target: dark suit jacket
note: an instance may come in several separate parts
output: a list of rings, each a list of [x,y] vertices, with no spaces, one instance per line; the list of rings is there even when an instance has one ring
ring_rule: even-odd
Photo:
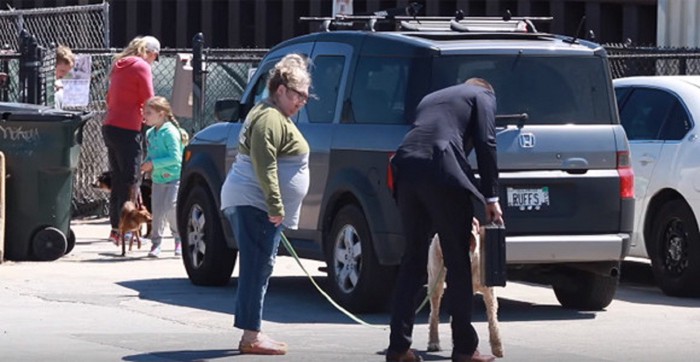
[[[460,188],[466,190],[483,203],[485,199],[498,196],[498,177],[495,129],[496,99],[493,93],[479,86],[461,84],[433,92],[422,99],[416,110],[416,119],[411,130],[407,133],[392,160],[398,188],[405,182],[421,182],[438,187],[443,186]],[[472,170],[466,159],[473,148],[476,152],[479,174],[482,179],[479,188]]]

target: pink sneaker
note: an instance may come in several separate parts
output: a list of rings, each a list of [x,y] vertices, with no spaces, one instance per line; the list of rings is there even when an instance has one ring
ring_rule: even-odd
[[[112,242],[117,246],[119,246],[121,242],[120,234],[119,234],[118,230],[112,229],[108,238],[108,240]]]

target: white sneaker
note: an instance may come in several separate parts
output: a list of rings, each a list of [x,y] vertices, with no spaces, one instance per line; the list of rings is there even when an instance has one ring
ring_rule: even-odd
[[[151,250],[148,255],[148,257],[157,258],[159,255],[161,251],[161,250],[160,246],[152,246]]]
[[[180,256],[182,253],[181,242],[176,242],[175,244],[175,248],[174,252],[175,256]]]

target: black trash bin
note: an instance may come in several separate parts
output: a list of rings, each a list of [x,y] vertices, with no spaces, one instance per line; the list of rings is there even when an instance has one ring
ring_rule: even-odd
[[[91,113],[62,111],[47,107],[28,104],[0,102],[0,150],[4,152],[6,160],[6,212],[5,257],[10,260],[56,260],[71,250],[75,243],[75,235],[70,229],[73,176],[78,164],[83,126],[91,117]]]

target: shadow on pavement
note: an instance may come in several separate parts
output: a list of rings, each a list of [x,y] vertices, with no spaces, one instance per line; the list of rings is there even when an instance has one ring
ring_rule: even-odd
[[[306,277],[298,276],[286,276],[271,278],[265,303],[264,320],[282,323],[318,323],[351,324],[357,323],[336,309],[315,289]],[[226,287],[202,287],[191,284],[188,279],[172,278],[124,281],[117,284],[138,292],[141,299],[233,315],[234,310],[235,292],[235,279]],[[557,305],[537,305],[530,303],[500,298],[499,321],[556,320],[575,320],[595,318],[595,313],[590,313],[564,309]],[[389,323],[389,312],[362,314],[357,316],[369,323],[385,326]],[[481,296],[476,296],[474,306],[474,322],[482,322],[486,320],[484,305]],[[428,323],[429,309],[426,305],[417,315],[416,324]],[[315,278],[321,287],[326,289],[326,278]],[[442,306],[442,319],[448,322],[447,307]]]
[[[190,361],[195,362],[204,361],[208,361],[220,358],[224,358],[239,355],[238,350],[224,349],[218,350],[203,350],[199,351],[193,350],[173,351],[153,352],[122,357],[124,361],[133,361],[138,362],[153,361],[154,359],[172,361]]]
[[[686,307],[700,307],[700,299],[696,298],[682,298],[665,295],[657,285],[653,275],[651,264],[640,262],[626,261],[622,263],[620,285],[614,299],[633,303],[663,305],[669,306]]]

